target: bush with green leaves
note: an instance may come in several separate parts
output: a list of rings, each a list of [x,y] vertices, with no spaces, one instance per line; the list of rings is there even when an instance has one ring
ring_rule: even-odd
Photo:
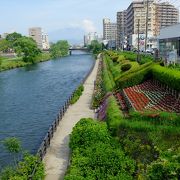
[[[108,69],[107,63],[105,58],[104,60],[103,63],[103,70],[102,75],[103,83],[103,87],[106,93],[109,92],[111,92],[115,86],[115,82],[114,81],[111,73]]]
[[[163,180],[167,180],[171,179],[175,180],[179,180],[180,176],[180,166],[179,161],[173,162],[171,162],[165,159],[161,160],[159,160],[152,163],[148,166],[147,172],[147,176],[149,179],[158,180],[162,179]]]
[[[24,159],[20,161],[16,167],[8,167],[2,170],[1,174],[0,175],[0,179],[3,180],[26,180],[32,178],[32,180],[44,179],[45,175],[45,172],[44,165],[39,159],[39,157],[32,155],[26,153],[23,158]],[[34,167],[35,168],[35,172],[34,169]],[[34,174],[33,173],[34,170]]]
[[[84,86],[82,85],[80,85],[75,91],[72,98],[70,102],[70,104],[72,104],[76,103],[82,94],[84,90]]]
[[[90,146],[96,142],[99,142],[110,143],[110,139],[111,139],[105,123],[103,123],[101,124],[91,119],[81,119],[76,125],[73,129],[73,131],[70,137],[70,148],[73,150],[79,147],[80,148],[85,148]]]
[[[130,68],[131,70],[132,65],[128,63],[126,63],[127,64],[123,64],[121,67],[121,70],[124,71],[124,72],[129,70]]]
[[[156,66],[153,66],[152,70],[153,78],[161,82],[161,83],[165,84],[174,89],[180,91],[180,71],[173,69],[167,68],[169,67],[163,67],[159,65],[154,65]]]
[[[114,96],[110,96],[108,99],[108,104],[106,112],[106,119],[109,131],[110,131],[113,136],[117,135],[117,131],[119,128],[119,126],[121,122],[121,120],[123,117],[122,111],[120,109]]]
[[[72,150],[72,156],[70,168],[68,170],[65,177],[65,180],[87,179],[91,180],[100,179],[132,179],[135,171],[135,162],[130,158],[124,154],[121,148],[116,140],[111,137],[107,129],[106,123],[98,122],[94,120],[90,119],[81,119],[76,125],[73,129],[73,131],[70,137],[70,146]]]
[[[128,87],[130,87],[141,83],[146,80],[151,78],[152,76],[151,70],[151,66],[149,66],[143,69],[140,69],[139,71],[132,73],[127,74],[129,75],[123,76],[123,77],[116,81],[117,87],[121,89]]]
[[[3,180],[26,180],[31,178],[33,180],[44,179],[45,175],[45,171],[43,162],[42,162],[38,156],[29,154],[30,153],[23,153],[20,141],[17,138],[13,137],[12,138],[8,138],[3,141],[3,145],[4,145],[6,149],[9,153],[14,155],[14,165],[11,167],[5,167],[0,173],[0,179]],[[20,159],[16,159],[16,155],[18,154],[21,153],[21,161],[18,160]]]

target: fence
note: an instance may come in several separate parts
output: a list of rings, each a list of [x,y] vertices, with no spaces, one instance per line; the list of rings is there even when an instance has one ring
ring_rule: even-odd
[[[40,158],[41,162],[42,161],[46,153],[49,146],[50,146],[51,140],[53,138],[54,134],[55,133],[57,128],[65,113],[69,107],[70,106],[70,102],[75,92],[79,86],[73,91],[73,93],[71,95],[66,101],[64,105],[60,110],[57,116],[52,124],[49,128],[49,129],[42,142],[37,152],[37,154]],[[87,79],[93,70],[96,62],[94,59],[92,67],[91,68],[88,73],[83,79],[80,84],[84,84]],[[36,168],[38,164],[38,161],[36,165],[36,166],[33,171],[32,174],[29,178],[29,180],[31,180],[33,177],[36,171]]]

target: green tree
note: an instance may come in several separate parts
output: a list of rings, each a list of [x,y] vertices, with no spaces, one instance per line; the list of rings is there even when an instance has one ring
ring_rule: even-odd
[[[43,162],[42,162],[38,156],[29,154],[30,153],[23,153],[23,155],[21,149],[21,144],[19,140],[17,138],[13,137],[11,138],[6,138],[3,142],[3,144],[8,152],[14,155],[21,153],[22,155],[22,160],[17,163],[17,161],[16,160],[15,166],[7,167],[4,168],[0,173],[0,179],[3,180],[25,180],[29,179],[36,180],[44,179],[45,175],[45,171]]]
[[[14,33],[9,34],[6,36],[6,40],[10,42],[14,42],[18,39],[22,37],[23,36],[19,33],[14,32]]]
[[[20,153],[21,149],[21,145],[20,141],[16,138],[14,137],[10,137],[12,138],[6,138],[3,142],[3,144],[5,148],[9,153],[13,155],[15,166],[17,163],[17,155]]]
[[[100,44],[97,40],[93,40],[89,46],[88,47],[89,50],[93,52],[93,54],[98,54],[102,49],[103,47],[101,42]]]
[[[17,56],[22,56],[25,63],[26,62],[35,63],[36,61],[36,59],[41,52],[40,48],[39,50],[36,43],[32,38],[27,37],[23,36],[25,37],[18,38],[14,43],[14,48],[15,52],[19,55]]]
[[[8,52],[10,48],[10,45],[11,43],[5,39],[1,39],[3,40],[0,40],[0,51],[4,52]]]
[[[61,40],[56,43],[52,44],[50,49],[51,57],[54,58],[65,56],[67,56],[69,52],[69,46],[68,41],[64,40]]]

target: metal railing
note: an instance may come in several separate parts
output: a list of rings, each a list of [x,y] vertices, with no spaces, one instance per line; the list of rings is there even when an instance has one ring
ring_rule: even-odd
[[[79,86],[79,84],[76,89],[73,92],[69,98],[67,99],[57,115],[57,116],[50,127],[49,127],[48,131],[45,136],[37,152],[37,157],[38,155],[41,161],[42,161],[46,153],[49,146],[50,146],[51,140],[53,138],[54,134],[56,131],[59,124],[68,108],[69,108],[71,99],[73,98],[74,94]],[[87,79],[92,72],[94,68],[96,61],[97,60],[94,60],[92,65],[91,68],[87,74],[83,79],[80,84],[84,84]],[[38,161],[31,175],[30,177],[29,175],[29,180],[31,180],[33,177],[36,171],[36,168],[38,164]]]

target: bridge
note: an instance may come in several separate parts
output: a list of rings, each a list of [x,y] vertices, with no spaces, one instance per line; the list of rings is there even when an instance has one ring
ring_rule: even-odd
[[[69,48],[70,52],[72,50],[77,50],[88,51],[88,48],[87,47],[77,46],[73,46]]]
[[[85,52],[89,51],[87,47],[77,46],[73,46],[69,48],[69,54],[72,55],[72,51],[87,51]]]

